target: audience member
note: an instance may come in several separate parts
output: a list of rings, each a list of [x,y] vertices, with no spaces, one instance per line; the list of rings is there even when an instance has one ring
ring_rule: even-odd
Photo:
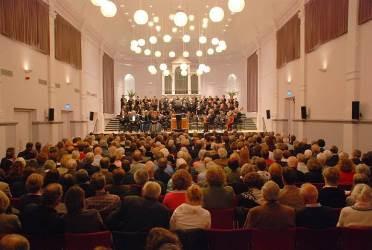
[[[166,229],[162,228],[155,227],[150,231],[146,241],[146,250],[180,250],[182,249],[182,245],[178,237],[175,233],[173,233]]]
[[[0,249],[3,250],[30,250],[30,245],[27,239],[23,236],[16,234],[8,234],[1,238],[0,243]]]
[[[298,187],[296,185],[297,179],[297,175],[296,170],[288,166],[283,171],[283,175],[284,185],[283,189],[281,189],[279,196],[279,200],[280,204],[285,205],[286,205],[295,209],[296,210],[300,209],[304,207],[304,203],[302,198],[300,195],[300,191]],[[288,165],[290,164],[288,161]]]
[[[350,159],[340,159],[339,163],[335,166],[339,169],[340,173],[340,178],[339,183],[342,185],[352,185],[353,180],[353,176],[355,172],[355,167],[353,163]]]
[[[21,223],[19,219],[18,220],[18,216],[7,212],[10,206],[10,201],[8,197],[4,192],[0,191],[0,235],[14,233],[20,233],[21,231]]]
[[[309,172],[306,173],[304,179],[306,182],[315,183],[322,183],[324,182],[322,174],[322,166],[317,159],[316,159],[310,158],[307,163],[307,167]]]
[[[325,185],[319,192],[319,201],[322,205],[331,207],[336,208],[341,208],[345,206],[346,197],[345,194],[344,190],[338,187],[339,180],[340,178],[340,174],[338,169],[333,167],[327,167],[323,172],[324,179],[325,183]]]
[[[181,169],[176,171],[172,178],[173,191],[170,192],[165,195],[163,202],[163,204],[167,207],[172,211],[176,209],[177,207],[186,202],[186,192],[189,187],[192,183],[192,178],[190,174],[185,170]]]

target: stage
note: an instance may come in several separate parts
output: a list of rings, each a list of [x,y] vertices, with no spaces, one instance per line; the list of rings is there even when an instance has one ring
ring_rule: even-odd
[[[189,130],[186,132],[190,135],[192,135],[196,133],[198,134],[215,133],[219,134],[223,134],[226,130],[210,130],[207,132],[203,132],[205,131],[201,129],[199,130]],[[144,134],[144,132],[133,131],[133,132],[114,131],[105,131],[103,134],[107,135],[112,134],[124,134],[135,135]],[[264,131],[256,130],[247,130],[241,129],[239,130],[229,131],[229,133],[235,132],[240,133],[245,133],[243,134],[250,133],[259,133]],[[170,134],[172,133],[176,133],[176,131],[163,131],[159,133],[166,133]]]

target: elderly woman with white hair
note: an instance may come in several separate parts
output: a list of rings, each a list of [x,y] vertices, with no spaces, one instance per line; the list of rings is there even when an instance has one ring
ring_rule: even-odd
[[[264,204],[260,206],[250,209],[244,226],[246,228],[271,229],[283,229],[295,226],[295,211],[293,208],[283,205],[278,202],[280,190],[279,186],[273,181],[269,181],[264,184],[261,190],[263,196]]]
[[[356,195],[356,201],[354,205],[343,208],[341,211],[338,223],[337,224],[338,227],[372,227],[372,188],[365,184],[358,184],[355,192],[359,192]]]

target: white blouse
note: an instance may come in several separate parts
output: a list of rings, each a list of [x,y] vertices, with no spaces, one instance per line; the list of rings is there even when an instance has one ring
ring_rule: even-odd
[[[209,229],[211,226],[211,216],[209,211],[205,209],[200,206],[195,206],[185,203],[176,208],[170,220],[170,230],[179,230],[194,229],[198,228],[203,229]]]

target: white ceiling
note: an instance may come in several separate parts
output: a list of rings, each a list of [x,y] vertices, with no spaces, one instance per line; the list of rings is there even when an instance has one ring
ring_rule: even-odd
[[[198,39],[199,35],[203,33],[208,39],[207,47],[205,44],[200,48],[205,52],[211,46],[210,39],[215,36],[227,42],[227,50],[222,53],[211,57],[232,56],[240,55],[245,57],[252,49],[258,38],[278,25],[278,20],[290,10],[299,0],[246,0],[246,5],[244,11],[233,15],[228,11],[227,4],[227,0],[113,0],[118,8],[118,12],[116,16],[112,18],[106,18],[101,15],[99,8],[91,4],[90,0],[58,0],[58,2],[74,13],[86,25],[94,29],[95,33],[99,34],[104,40],[107,45],[114,50],[116,57],[125,60],[151,60],[150,58],[154,59],[153,55],[147,58],[144,54],[138,55],[130,50],[130,41],[133,39],[146,38],[146,48],[150,48],[152,51],[159,50],[164,54],[161,58],[171,50],[175,51],[177,56],[181,54],[184,46],[181,39],[184,32],[191,35],[192,42],[186,45],[185,49],[189,51],[191,56],[195,56],[195,51],[199,48]],[[171,32],[171,28],[175,26],[169,18],[170,13],[175,13],[177,9],[181,9],[187,13],[195,15],[195,20],[189,24],[195,25],[195,31],[189,31],[188,27],[175,34]],[[161,32],[157,32],[154,27],[134,25],[133,18],[134,11],[142,6],[151,16],[159,16],[162,29]],[[207,29],[201,29],[202,17],[208,17],[209,9],[216,5],[223,7],[225,11],[225,19],[220,23],[212,23],[209,19],[209,24]],[[158,35],[158,45],[149,46],[148,39],[150,35]],[[170,34],[173,38],[171,44],[165,44],[162,40],[163,34]]]

